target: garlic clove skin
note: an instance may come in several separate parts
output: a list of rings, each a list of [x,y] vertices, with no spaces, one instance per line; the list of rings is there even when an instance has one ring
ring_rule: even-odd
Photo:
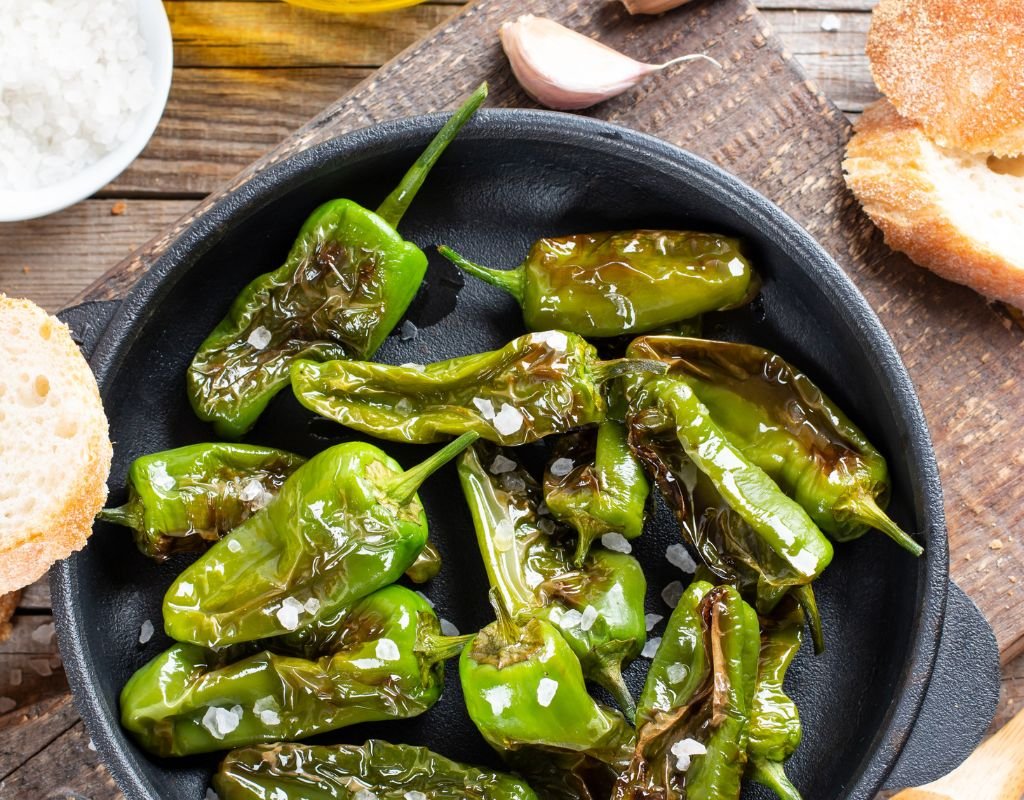
[[[555,110],[576,110],[590,107],[630,89],[646,76],[673,64],[706,56],[698,55],[684,56],[661,65],[652,65],[637,61],[599,42],[548,19],[524,14],[515,21],[504,22],[500,30],[501,42],[517,79],[525,91],[540,104]]]
[[[690,2],[690,0],[621,0],[629,13],[633,15],[648,15],[659,14],[677,8]]]

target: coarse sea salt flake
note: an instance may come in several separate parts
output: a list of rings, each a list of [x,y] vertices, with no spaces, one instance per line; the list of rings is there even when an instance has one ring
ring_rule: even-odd
[[[227,549],[231,552],[236,553],[242,551],[242,545],[234,538],[229,538],[226,545]]]
[[[666,675],[670,683],[674,685],[682,682],[686,677],[689,671],[685,665],[680,663],[672,663],[666,670]]]
[[[288,630],[295,630],[299,624],[299,616],[305,609],[302,603],[292,597],[288,597],[283,601],[281,607],[277,610],[276,616],[282,626]]]
[[[375,653],[378,658],[383,661],[398,661],[401,656],[398,646],[394,641],[388,638],[382,638],[376,643]]]
[[[48,645],[53,641],[55,634],[55,627],[53,623],[44,623],[35,628],[30,635],[31,640],[37,644]]]
[[[621,533],[615,532],[610,532],[601,536],[601,544],[609,550],[625,554],[631,553],[632,547],[630,543]]]
[[[674,609],[678,604],[684,590],[683,584],[679,581],[672,581],[662,589],[661,596],[666,605]]]
[[[261,325],[254,329],[246,340],[254,349],[261,350],[265,349],[271,342],[272,336],[271,332],[265,327]]]
[[[310,597],[305,602],[303,606],[306,612],[312,615],[314,615],[318,613],[321,607],[320,601],[314,597]]]
[[[645,615],[645,628],[647,632],[650,632],[660,621],[664,619],[664,615],[650,613]]]
[[[237,705],[230,709],[212,706],[208,708],[202,720],[202,724],[216,739],[222,739],[237,728],[241,720],[243,712],[241,706]]]
[[[500,714],[511,706],[512,699],[510,686],[505,685],[501,685],[485,689],[483,695],[486,702],[490,705],[492,712],[496,715]]]
[[[549,707],[551,704],[559,687],[558,681],[545,677],[540,680],[537,690],[537,699],[539,704],[543,707]]]
[[[444,618],[439,618],[441,633],[446,636],[460,636],[460,630],[450,621]]]
[[[495,527],[494,542],[495,548],[502,552],[506,552],[510,550],[514,543],[514,527],[513,523],[510,519],[504,518],[499,521]]]
[[[691,738],[686,738],[675,743],[671,746],[670,751],[676,758],[676,771],[683,772],[689,770],[692,755],[703,755],[707,753],[706,747],[701,743]]]
[[[513,460],[501,454],[497,454],[491,464],[488,471],[495,475],[499,475],[511,472],[517,468],[517,463]]]
[[[400,339],[402,341],[409,341],[414,339],[418,336],[419,330],[415,324],[409,320],[405,320],[401,326]]]
[[[697,566],[685,545],[677,543],[669,546],[666,550],[665,556],[668,562],[682,571],[689,574],[693,574],[696,570]]]
[[[562,457],[557,459],[550,464],[549,471],[556,477],[563,477],[569,474],[574,469],[574,463],[572,459]]]
[[[519,431],[523,426],[525,419],[522,413],[516,408],[507,403],[503,403],[499,412],[494,417],[493,424],[496,430],[501,436],[509,436]]]
[[[220,800],[219,795],[211,788],[207,788],[206,793],[204,796],[204,800]]]
[[[484,398],[475,397],[472,401],[473,405],[477,408],[483,418],[489,421],[495,419],[495,412],[493,404],[491,400]]]
[[[584,631],[588,631],[591,630],[599,615],[596,609],[592,605],[588,605],[584,610],[581,616],[580,628]]]
[[[353,800],[379,800],[376,794],[370,790],[363,788],[356,792],[353,796]]]
[[[138,639],[140,644],[147,644],[152,638],[155,632],[153,621],[147,619],[142,622]]]
[[[239,492],[239,498],[246,502],[250,502],[256,500],[263,493],[263,487],[260,481],[255,478],[249,478]]]
[[[821,30],[827,32],[838,32],[841,28],[841,19],[835,14],[827,14],[822,19],[820,25]]]
[[[654,658],[660,645],[662,640],[661,637],[655,637],[648,640],[645,644],[641,652],[641,656],[645,658],[652,659]]]
[[[564,628],[570,628],[579,627],[582,622],[582,613],[575,609],[568,609],[567,611],[563,612],[559,620],[560,626]]]
[[[404,795],[404,800],[428,800],[427,795],[419,791],[407,791]]]

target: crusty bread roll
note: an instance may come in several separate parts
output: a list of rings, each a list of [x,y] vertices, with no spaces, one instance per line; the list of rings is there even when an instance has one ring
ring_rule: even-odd
[[[918,125],[900,116],[885,99],[868,108],[856,125],[844,163],[847,183],[873,221],[883,230],[887,244],[943,277],[970,286],[984,295],[1024,308],[1024,249],[1020,245],[1024,222],[1024,180],[1014,161],[992,162],[984,156],[940,147],[930,140]]]
[[[34,582],[56,561],[83,547],[91,531],[93,520],[106,498],[106,484],[112,453],[107,424],[94,376],[65,325],[29,301],[12,299],[0,294],[0,595]]]
[[[1024,2],[1020,0],[880,0],[873,13],[866,47],[875,83],[902,115],[921,124],[928,136],[939,144],[974,153],[991,153],[1003,156],[1024,154]]]

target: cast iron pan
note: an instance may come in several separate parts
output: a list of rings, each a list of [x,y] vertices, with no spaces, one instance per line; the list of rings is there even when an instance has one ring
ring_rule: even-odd
[[[841,547],[818,589],[829,649],[817,658],[805,647],[787,678],[804,720],[804,740],[787,768],[808,800],[871,798],[887,779],[903,785],[922,782],[957,764],[977,742],[991,718],[998,691],[997,655],[991,631],[972,604],[950,584],[941,494],[926,425],[910,381],[887,335],[861,295],[817,244],[775,206],[711,164],[654,139],[586,118],[532,111],[485,111],[469,126],[437,166],[400,230],[432,255],[426,285],[407,315],[420,329],[414,340],[391,336],[377,357],[388,362],[429,361],[495,348],[523,332],[519,311],[510,298],[476,280],[465,281],[431,250],[443,242],[484,263],[513,266],[540,235],[655,226],[720,231],[739,236],[765,281],[761,297],[752,307],[709,319],[706,336],[750,340],[775,350],[807,370],[858,422],[889,459],[895,485],[892,514],[907,529],[921,533],[927,552],[915,560],[878,533]],[[327,142],[266,171],[209,211],[174,244],[122,303],[81,306],[64,314],[83,338],[101,387],[115,444],[111,501],[119,501],[128,463],[145,453],[213,438],[212,432],[191,413],[185,396],[184,371],[198,345],[248,280],[279,265],[307,213],[327,199],[345,196],[375,208],[442,122],[436,115],[381,125]],[[52,580],[54,607],[67,674],[93,741],[130,800],[201,798],[216,757],[166,761],[147,757],[118,726],[118,693],[132,672],[169,644],[161,632],[144,646],[137,641],[143,620],[161,621],[161,595],[189,557],[158,566],[139,555],[126,531],[100,523],[86,550],[55,568]],[[467,632],[490,622],[485,577],[452,466],[427,483],[421,493],[446,567],[427,589],[442,615]],[[450,665],[445,697],[434,709],[416,720],[359,726],[320,740],[360,742],[371,736],[428,745],[456,760],[497,764],[464,712],[454,665]],[[246,439],[311,455],[352,435],[340,426],[312,417],[284,391]],[[679,534],[662,506],[635,549],[650,578],[649,611],[667,614],[658,593],[680,575],[663,557]],[[434,449],[384,443],[407,467]],[[627,673],[635,692],[641,686],[647,662],[640,660]],[[538,461],[544,445],[536,445],[526,455]]]

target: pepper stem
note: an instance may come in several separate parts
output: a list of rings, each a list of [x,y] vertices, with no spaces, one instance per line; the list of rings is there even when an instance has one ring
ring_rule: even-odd
[[[417,637],[415,648],[415,653],[430,665],[448,660],[459,655],[467,644],[475,637],[475,633],[456,636],[446,636],[422,630]]]
[[[770,789],[782,800],[802,800],[802,796],[785,773],[782,763],[763,759],[754,759],[751,763],[748,772],[749,777],[756,782]]]
[[[635,724],[636,708],[636,703],[624,681],[621,670],[621,662],[612,657],[602,659],[599,668],[590,673],[590,678],[609,692],[615,701],[631,724]]]
[[[501,598],[500,594],[496,588],[490,588],[489,593],[489,600],[495,612],[500,638],[507,644],[512,644],[520,638],[520,628],[513,618],[510,612]]]
[[[383,202],[377,210],[377,214],[393,227],[397,227],[433,167],[443,153],[487,97],[488,87],[486,82],[481,84],[454,114],[436,135],[393,191]]]
[[[409,502],[427,478],[460,453],[480,437],[477,432],[467,432],[450,443],[416,466],[400,474],[390,486],[383,487],[385,492],[398,504],[403,505]]]
[[[139,528],[139,519],[135,509],[135,504],[130,502],[118,507],[102,509],[95,517],[99,520],[132,528]]]
[[[597,361],[592,368],[596,383],[601,384],[613,379],[630,375],[647,373],[658,374],[663,374],[668,371],[668,365],[658,360],[646,359],[621,358],[605,361]]]
[[[878,505],[874,498],[865,493],[841,502],[837,506],[837,510],[844,510],[849,512],[854,519],[883,532],[903,548],[915,556],[920,556],[923,552],[923,547],[900,528]]]
[[[806,584],[792,588],[791,592],[806,616],[810,627],[815,653],[819,655],[824,652],[825,648],[821,618],[812,585]]]
[[[487,267],[468,260],[449,247],[442,245],[437,248],[440,254],[464,271],[478,278],[511,294],[521,305],[524,301],[525,288],[524,290],[525,272],[522,266],[506,270]]]

